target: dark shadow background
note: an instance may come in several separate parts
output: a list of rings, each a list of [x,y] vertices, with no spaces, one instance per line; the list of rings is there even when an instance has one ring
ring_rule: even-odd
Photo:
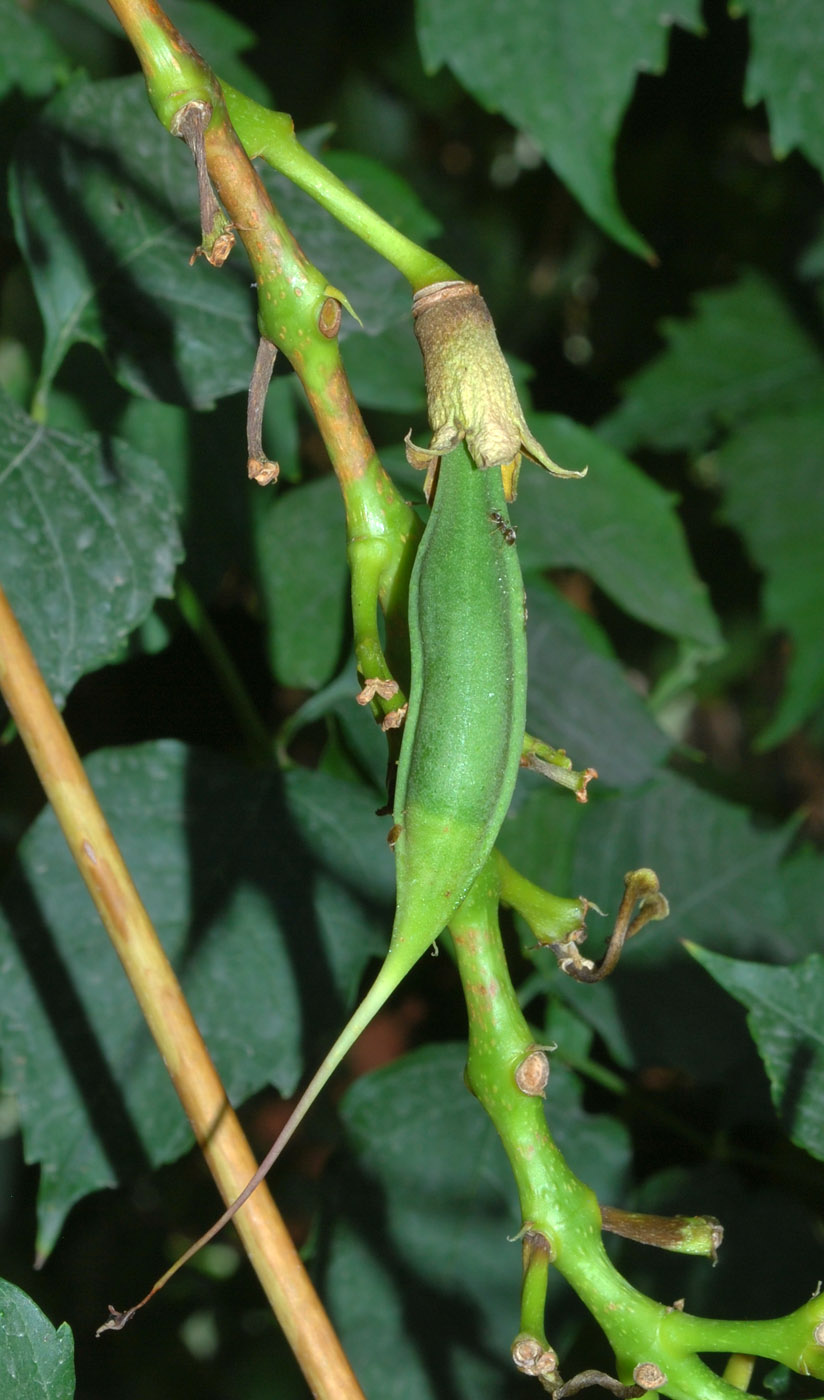
[[[259,46],[244,57],[299,127],[334,122],[336,144],[373,155],[406,177],[446,230],[436,249],[482,286],[507,350],[535,365],[534,405],[593,424],[617,403],[620,384],[660,347],[660,317],[686,314],[694,291],[726,284],[744,264],[762,269],[782,287],[810,334],[822,341],[822,327],[795,274],[799,252],[816,232],[824,208],[820,176],[797,154],[779,163],[770,158],[764,110],[742,104],[747,24],[730,19],[722,0],[707,0],[705,38],[672,30],[669,70],[661,77],[641,76],[617,146],[617,179],[622,206],[660,256],[655,270],[630,257],[594,228],[545,164],[512,170],[513,133],[504,120],[480,110],[445,72],[427,80],[416,49],[412,1],[232,0],[231,13],[259,34]],[[80,1202],[42,1274],[31,1272],[37,1171],[24,1165],[11,1114],[0,1099],[0,1272],[31,1292],[55,1323],[72,1300],[81,1400],[183,1400],[287,1400],[307,1394],[248,1269],[238,1258],[224,1280],[186,1269],[146,1318],[118,1337],[92,1338],[104,1306],[137,1297],[179,1248],[178,1231],[199,1232],[216,1214],[216,1192],[196,1155],[150,1176],[129,1130],[113,1109],[106,1125],[127,1187]],[[784,1141],[761,1091],[729,1127],[717,1088],[674,1075],[635,1083],[620,1112],[633,1137],[639,1178],[671,1172],[672,1201],[663,1177],[649,1209],[710,1210],[716,1200],[746,1276],[746,1303],[768,1312],[800,1303],[820,1257],[822,1168]],[[766,696],[780,677],[782,654],[756,631],[758,582],[735,538],[714,520],[715,499],[687,478],[681,459],[644,462],[661,483],[678,491],[694,557],[721,617],[738,621],[748,639],[740,669],[716,697],[741,736],[731,747],[709,708],[702,718],[703,782],[777,820],[821,799],[824,769],[814,737],[757,757],[750,748]],[[243,740],[199,646],[168,610],[169,642],[153,655],[136,645],[127,660],[83,679],[72,694],[65,716],[81,752],[168,735],[242,757]],[[250,523],[244,506],[219,530],[206,518],[196,476],[211,451],[224,460],[236,452],[238,403],[224,399],[209,416],[191,417],[190,537],[203,526],[209,555],[192,563],[204,583],[210,614],[271,731],[306,698],[272,683],[259,613],[250,602]],[[327,1098],[278,1169],[278,1198],[300,1241],[311,1243],[315,1214],[340,1209],[361,1220],[369,1246],[400,1275],[402,1296],[434,1374],[445,1342],[436,1327],[460,1326],[472,1338],[475,1322],[458,1301],[407,1274],[381,1230],[382,1203],[354,1164],[337,1155],[322,1204],[318,1178],[340,1136]],[[397,1000],[392,1045],[464,1035],[464,1014],[455,971],[445,957],[417,968]],[[48,0],[38,12],[95,77],[135,71],[130,48],[62,0]],[[0,869],[42,802],[18,743],[0,749]],[[0,302],[4,328],[38,352],[37,317],[6,218],[0,225],[4,271]],[[104,427],[115,428],[126,395],[92,368],[92,351],[73,353],[57,381]],[[654,665],[651,636],[598,596],[590,602],[624,660],[643,669]],[[670,1257],[635,1264],[634,1280],[665,1298],[683,1292],[684,1262]],[[36,109],[35,98],[13,95],[0,104],[0,159],[6,167],[13,142]],[[258,1153],[266,1150],[281,1111],[274,1095],[261,1094],[244,1109],[244,1120]],[[42,928],[28,949],[57,1016],[66,1012],[67,987],[48,973],[48,934]],[[319,725],[302,732],[292,754],[311,765],[336,735]],[[310,890],[297,873],[278,912],[305,923]],[[135,308],[135,322],[166,350],[167,330],[148,307]],[[313,429],[304,417],[299,432],[309,473],[323,470]],[[397,438],[397,421],[372,413],[369,423],[377,442]],[[331,1025],[335,992],[321,963],[316,990]],[[614,1114],[616,1103],[604,1088],[588,1087],[587,1107]],[[733,1310],[737,1275],[731,1268],[719,1292]],[[501,1395],[521,1395],[526,1384],[502,1372]],[[439,1400],[457,1400],[446,1372],[435,1387]],[[741,1081],[760,1070],[752,1053],[738,1064]],[[592,1337],[585,1337],[577,1360],[592,1365]],[[376,1039],[366,1052],[376,1062],[388,1052]],[[691,1263],[695,1306],[704,1287]],[[95,1102],[112,1109],[105,1083]],[[215,846],[200,833],[206,863]],[[102,1278],[115,1296],[99,1297]]]

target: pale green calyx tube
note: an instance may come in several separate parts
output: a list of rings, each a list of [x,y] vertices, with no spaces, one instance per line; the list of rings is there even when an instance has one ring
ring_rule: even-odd
[[[498,341],[492,318],[477,286],[465,281],[435,283],[417,292],[413,299],[414,327],[423,355],[429,421],[433,434],[428,448],[417,447],[407,441],[407,454],[414,466],[427,467],[431,459],[450,453],[463,439],[475,464],[483,470],[494,467],[512,468],[504,477],[507,499],[514,499],[521,454],[527,456],[553,474],[562,477],[580,477],[586,473],[560,468],[548,455],[527,426],[510,371]]]

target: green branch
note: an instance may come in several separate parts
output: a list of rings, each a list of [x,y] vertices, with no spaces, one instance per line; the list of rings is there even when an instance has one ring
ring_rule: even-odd
[[[296,136],[292,119],[288,114],[270,111],[225,83],[221,82],[230,118],[249,157],[263,159],[314,199],[343,225],[359,237],[399,271],[416,291],[436,282],[460,280],[460,275],[441,259],[415,243],[386,221],[302,146]]]
[[[602,1243],[602,1211],[592,1191],[573,1174],[553,1139],[543,1107],[545,1076],[536,1073],[536,1061],[544,1052],[535,1045],[511,983],[499,931],[497,913],[501,892],[499,867],[493,857],[450,923],[467,1005],[469,1028],[467,1083],[494,1122],[509,1158],[519,1193],[525,1243],[521,1327],[513,1347],[513,1360],[525,1373],[538,1376],[546,1389],[573,1394],[574,1382],[563,1383],[548,1359],[554,1356],[544,1336],[541,1297],[545,1292],[548,1261],[562,1273],[602,1328],[615,1353],[619,1393],[641,1394],[645,1388],[658,1390],[678,1400],[730,1400],[740,1392],[701,1361],[700,1353],[721,1351],[757,1355],[778,1361],[803,1374],[824,1378],[824,1295],[812,1299],[791,1315],[766,1322],[724,1321],[695,1317],[652,1300],[635,1289],[610,1262]],[[670,1232],[654,1217],[650,1232],[638,1216],[635,1238],[658,1235],[667,1247],[694,1249],[698,1238],[701,1253],[712,1254],[715,1222],[674,1220]]]

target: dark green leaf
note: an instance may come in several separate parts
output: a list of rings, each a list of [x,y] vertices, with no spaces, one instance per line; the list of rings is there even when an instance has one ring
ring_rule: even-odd
[[[291,1093],[302,1068],[304,1050],[315,1056],[315,1036],[329,1037],[354,995],[367,957],[382,948],[393,884],[392,862],[371,793],[299,769],[286,776],[252,774],[218,758],[169,742],[98,753],[89,760],[88,773],[234,1102],[271,1082]],[[17,865],[2,890],[0,926],[0,1043],[9,1086],[19,1097],[28,1160],[41,1162],[38,1248],[48,1254],[73,1203],[89,1192],[181,1154],[191,1143],[190,1131],[116,957],[100,926],[52,813],[46,811],[23,840]],[[311,987],[311,1002],[303,1005],[300,987]]]
[[[268,649],[272,669],[282,684],[316,690],[328,681],[341,662],[348,623],[348,579],[344,511],[336,478],[328,477],[274,498],[271,505],[258,520],[257,536],[261,591],[266,611]]]
[[[796,851],[782,863],[780,871],[785,900],[795,925],[805,931],[805,943],[797,950],[801,952],[824,947],[824,855],[808,845]]]
[[[588,816],[587,806],[576,802],[571,794],[545,779],[532,774],[522,773],[519,777],[516,796],[502,827],[497,844],[510,861],[526,876],[543,887],[560,894],[568,894],[571,880],[575,846],[581,824]],[[552,831],[551,844],[547,842],[547,831]]]
[[[615,1059],[623,1065],[670,1065],[703,1081],[724,1084],[726,1076],[738,1072],[748,1050],[745,1029],[725,1014],[722,1001],[678,951],[679,941],[690,936],[731,952],[777,958],[797,956],[799,949],[814,946],[815,930],[798,926],[782,893],[780,862],[789,838],[788,830],[757,830],[746,811],[696,788],[682,777],[664,772],[639,793],[599,799],[597,785],[580,825],[570,886],[560,893],[584,894],[606,912],[605,921],[589,913],[587,954],[598,958],[617,914],[626,871],[651,866],[671,907],[668,920],[648,924],[625,948],[618,968],[608,981],[593,988],[569,986],[559,973],[557,991],[603,1034]],[[547,845],[553,840],[551,828],[545,832]],[[552,966],[544,973],[551,982]]]
[[[464,87],[490,110],[502,112],[512,123],[527,132],[591,217],[629,250],[646,256],[649,248],[624,217],[617,199],[612,168],[615,142],[639,71],[661,72],[665,67],[668,28],[673,22],[698,31],[701,11],[693,0],[681,0],[667,7],[658,0],[637,0],[629,8],[618,0],[557,0],[550,6],[526,6],[518,0],[489,0],[480,7],[475,0],[417,0],[417,28],[425,67],[430,73],[447,62]]]
[[[329,684],[309,697],[289,718],[288,724],[280,733],[287,746],[295,733],[321,719],[333,718],[338,728],[340,742],[348,765],[373,785],[376,794],[384,802],[386,789],[387,752],[386,737],[376,722],[370,710],[357,704],[354,699],[360,688],[354,658],[350,658],[346,666],[338,672]]]
[[[41,97],[53,91],[61,77],[65,76],[68,64],[65,58],[50,32],[17,0],[0,0],[0,31],[2,38],[0,49],[0,98],[16,88],[28,97]]]
[[[642,867],[654,868],[672,911],[667,921],[648,925],[626,949],[623,958],[634,966],[658,961],[671,952],[677,940],[689,937],[732,952],[761,953],[774,959],[795,956],[812,934],[797,929],[789,916],[780,885],[780,861],[790,836],[788,830],[758,830],[746,810],[705,792],[678,775],[663,772],[641,792],[598,800],[597,790],[581,825],[575,863],[575,888],[593,900],[612,917],[616,913],[626,871]],[[593,938],[598,932],[598,921],[591,923]]]
[[[420,414],[425,407],[425,394],[420,352],[416,343],[407,306],[402,319],[388,326],[376,335],[349,334],[343,353],[345,367],[356,398],[361,406],[408,414]]]
[[[593,649],[583,635],[575,612],[539,578],[527,576],[529,666],[528,729],[550,744],[566,750],[576,770],[595,766],[603,783],[620,787],[633,786],[651,777],[671,746],[668,737],[656,726],[638,695],[629,687],[617,662]]]
[[[443,1393],[443,1376],[450,1376],[457,1393],[499,1400],[512,1385],[507,1353],[518,1328],[520,1251],[510,1239],[521,1225],[512,1173],[492,1124],[463,1085],[464,1047],[457,1045],[428,1046],[357,1082],[344,1099],[343,1116],[358,1159],[358,1173],[342,1190],[343,1219],[335,1228],[325,1282],[333,1315],[365,1391],[393,1400],[432,1400]],[[617,1123],[582,1112],[575,1076],[560,1066],[551,1078],[548,1103],[558,1146],[600,1196],[614,1200],[620,1193],[628,1162],[626,1135]],[[559,1301],[567,1292],[556,1276],[551,1283],[554,1340],[563,1335]]]
[[[789,1137],[819,1159],[824,1159],[824,958],[815,953],[792,967],[776,967],[731,959],[689,943],[690,953],[732,997],[748,1008],[747,1022],[768,1074],[773,1101]]]
[[[74,1350],[71,1330],[65,1322],[56,1330],[32,1300],[20,1289],[0,1278],[0,1392],[15,1400],[71,1400],[75,1393]]]
[[[200,258],[189,268],[189,256],[200,241],[194,168],[184,145],[165,133],[149,107],[141,78],[95,83],[76,81],[54,100],[22,140],[12,179],[16,232],[30,269],[44,321],[46,340],[41,378],[47,388],[72,344],[85,341],[102,350],[120,382],[133,393],[201,407],[247,386],[256,348],[255,305],[246,255],[239,248],[219,274]],[[409,311],[409,291],[399,273],[286,180],[265,169],[261,175],[306,252],[348,296],[372,336],[393,325]],[[329,161],[351,179],[353,186],[414,238],[428,237],[436,226],[405,184],[377,163],[340,154]]]
[[[711,649],[720,646],[720,633],[704,585],[696,575],[676,512],[676,500],[590,431],[563,417],[533,414],[529,425],[550,456],[566,469],[590,468],[584,481],[557,482],[526,462],[521,471],[518,499],[512,515],[519,528],[518,544],[523,570],[551,567],[574,567],[585,571],[624,611],[659,630]]]
[[[240,259],[217,274],[202,258],[189,268],[189,256],[200,241],[194,167],[183,144],[167,135],[149,108],[142,79],[136,77],[93,84],[78,80],[56,97],[20,144],[12,179],[16,232],[30,269],[44,321],[45,339],[42,379],[48,387],[73,342],[85,341],[104,351],[118,380],[134,393],[207,407],[220,395],[237,391],[247,383],[256,347],[253,294],[239,269]]]
[[[788,632],[793,646],[784,692],[777,715],[759,739],[763,747],[782,741],[820,705],[824,683],[824,652],[820,643],[824,613],[824,574],[816,564],[824,537],[824,411],[819,406],[791,415],[762,416],[733,433],[716,456],[724,497],[723,515],[740,532],[755,564],[764,574],[763,609],[766,626]]]
[[[776,290],[760,275],[752,271],[744,273],[733,286],[696,295],[694,315],[688,319],[666,319],[661,328],[668,347],[625,385],[623,405],[599,424],[598,433],[625,451],[646,444],[665,450],[701,450],[721,429],[747,422],[756,415],[815,404],[824,393],[824,364],[819,353]]]
[[[61,702],[79,676],[110,659],[130,632],[145,619],[156,597],[171,595],[175,568],[182,554],[173,499],[159,466],[122,442],[93,435],[74,436],[45,428],[32,420],[7,397],[0,397],[0,577],[50,687]]]
[[[765,99],[770,122],[770,142],[777,157],[783,157],[797,147],[824,172],[824,97],[820,80],[824,58],[824,12],[818,0],[785,0],[778,6],[774,0],[739,0],[739,6],[749,17],[750,50],[744,99],[752,106]]]

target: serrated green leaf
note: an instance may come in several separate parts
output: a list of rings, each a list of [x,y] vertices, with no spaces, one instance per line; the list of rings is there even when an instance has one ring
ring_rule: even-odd
[[[270,1082],[288,1094],[300,1075],[303,1049],[342,1021],[369,955],[383,948],[395,875],[371,792],[298,769],[287,775],[251,773],[224,759],[168,741],[96,753],[87,764],[88,773],[234,1103]],[[41,1162],[38,1250],[47,1255],[72,1204],[90,1191],[128,1177],[145,1165],[171,1161],[191,1144],[191,1133],[113,950],[96,917],[53,815],[47,810],[21,843],[17,864],[2,888],[0,926],[0,1043],[8,1087],[18,1095],[28,1160]],[[303,1007],[301,987],[312,987],[312,1004]]]
[[[751,106],[765,100],[769,116],[771,145],[777,156],[782,157],[797,147],[824,172],[824,97],[820,80],[824,59],[824,11],[818,0],[783,0],[779,5],[773,0],[739,0],[739,7],[749,17],[750,47],[744,100]]]
[[[0,98],[15,89],[30,97],[42,97],[52,92],[68,70],[68,63],[51,33],[17,0],[0,0],[0,29],[3,39],[0,49]]]
[[[763,610],[766,626],[787,632],[792,642],[792,655],[778,712],[758,741],[761,748],[771,746],[785,738],[820,706],[824,689],[824,651],[821,644],[824,609],[824,576],[818,564],[824,532],[824,411],[819,405],[792,415],[764,416],[739,428],[719,450],[716,460],[724,495],[723,517],[738,530],[755,565],[764,572]]]
[[[665,319],[660,327],[668,348],[624,385],[624,402],[598,425],[598,434],[625,451],[644,444],[664,450],[701,450],[720,430],[742,423],[759,414],[801,408],[819,402],[824,392],[824,363],[819,352],[772,285],[760,275],[749,270],[731,287],[701,293],[695,298],[693,315],[687,319]]]
[[[576,770],[594,766],[605,785],[630,788],[651,778],[671,747],[671,740],[657,727],[639,696],[630,688],[618,663],[594,649],[584,637],[576,614],[539,576],[526,576],[528,615],[529,676],[527,728],[550,744],[566,750]]]
[[[512,1173],[492,1124],[463,1084],[464,1046],[438,1045],[424,1048],[356,1082],[341,1106],[347,1131],[357,1155],[358,1174],[342,1191],[343,1217],[334,1230],[325,1277],[325,1289],[336,1324],[365,1391],[393,1400],[436,1400],[446,1373],[455,1379],[457,1392],[488,1400],[505,1394],[508,1375],[505,1360],[517,1328],[521,1265],[519,1248],[511,1239],[521,1223]],[[618,1198],[628,1163],[628,1143],[618,1123],[582,1112],[576,1077],[560,1066],[550,1080],[548,1107],[559,1148],[603,1199]],[[564,1332],[561,1303],[566,1288],[555,1275],[550,1285],[554,1341]]]
[[[586,572],[624,611],[658,630],[714,650],[721,645],[720,629],[708,599],[706,586],[697,578],[676,511],[677,501],[592,432],[559,415],[530,415],[530,428],[554,460],[568,469],[590,468],[583,481],[556,482],[525,464],[520,475],[518,498],[512,513],[518,528],[518,546],[523,570],[572,566]]]
[[[74,436],[40,426],[0,391],[0,577],[46,679],[60,702],[80,675],[109,660],[127,636],[149,613],[156,597],[171,595],[175,569],[182,555],[174,502],[160,467],[118,440],[90,434]]]
[[[692,944],[686,945],[695,958],[727,992],[748,1009],[747,1022],[769,1078],[773,1101],[786,1131],[793,1141],[820,1159],[824,1159],[824,969],[824,958],[815,953],[792,967],[776,967],[724,957]]]
[[[613,174],[614,146],[639,71],[662,72],[666,64],[667,29],[674,23],[700,31],[700,7],[691,0],[667,6],[656,0],[635,0],[629,7],[621,0],[557,0],[550,6],[525,6],[518,0],[489,0],[480,7],[475,0],[417,0],[417,30],[425,68],[431,73],[446,62],[466,89],[490,110],[502,112],[510,122],[527,132],[587,212],[613,237],[633,252],[647,256],[650,248],[627,221],[618,203]]]
[[[7,1281],[0,1279],[0,1393],[16,1400],[71,1400],[75,1393],[74,1346],[71,1330],[65,1322],[56,1330],[34,1302],[23,1291]]]
[[[267,643],[271,667],[282,684],[317,690],[329,680],[341,662],[348,621],[348,577],[344,512],[336,478],[328,477],[276,497],[258,520],[256,529],[261,592],[267,617]]]

